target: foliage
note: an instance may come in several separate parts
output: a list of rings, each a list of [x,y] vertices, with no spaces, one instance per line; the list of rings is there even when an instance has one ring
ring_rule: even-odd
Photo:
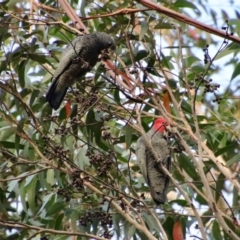
[[[197,18],[209,12],[216,28],[225,27],[226,39],[215,38],[214,35],[192,28],[184,23],[152,10],[146,11],[144,6],[138,2],[118,1],[69,1],[72,7],[80,16],[91,16],[83,20],[89,31],[104,31],[114,37],[117,45],[116,55],[110,57],[121,72],[118,76],[123,79],[124,85],[113,80],[106,69],[99,63],[92,72],[70,89],[59,111],[53,111],[45,100],[45,95],[62,50],[78,32],[57,1],[46,0],[39,3],[33,1],[17,3],[13,0],[1,2],[0,15],[1,19],[0,38],[1,50],[0,77],[0,215],[0,239],[174,239],[174,235],[191,239],[239,239],[240,233],[239,222],[239,140],[239,98],[237,91],[240,67],[238,61],[239,43],[226,40],[231,33],[238,34],[239,22],[222,10],[223,20],[218,20],[205,1],[160,1],[164,6],[175,11]],[[172,156],[171,183],[168,196],[168,202],[161,206],[155,206],[136,162],[135,151],[135,144],[143,129],[147,132],[154,118],[163,115],[170,124]],[[118,9],[139,9],[138,12],[123,12],[117,14]],[[110,16],[92,18],[105,13]],[[236,18],[240,15],[236,8]],[[225,68],[229,73],[224,75]]]

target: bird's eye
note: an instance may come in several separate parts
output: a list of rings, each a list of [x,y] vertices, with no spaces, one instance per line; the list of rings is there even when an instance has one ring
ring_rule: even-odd
[[[110,42],[108,43],[109,47],[112,46],[112,43]]]

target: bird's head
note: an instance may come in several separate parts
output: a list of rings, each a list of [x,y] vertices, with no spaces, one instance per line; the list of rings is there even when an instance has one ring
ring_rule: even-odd
[[[153,128],[154,130],[162,133],[163,132],[166,130],[166,126],[168,126],[168,124],[165,118],[161,117],[161,118],[156,119],[154,122]]]
[[[101,51],[107,49],[111,49],[113,52],[116,48],[116,46],[114,40],[107,34],[103,32],[95,32],[94,34],[96,35],[97,39],[97,41],[99,45]]]

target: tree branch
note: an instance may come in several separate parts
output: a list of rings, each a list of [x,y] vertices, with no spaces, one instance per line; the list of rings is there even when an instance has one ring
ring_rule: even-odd
[[[205,24],[201,22],[186,16],[182,14],[162,6],[149,0],[138,0],[136,1],[151,9],[170,17],[179,21],[190,25],[202,30],[213,34],[233,41],[233,42],[240,43],[240,38],[235,36],[229,35],[227,35],[225,31],[219,30]]]

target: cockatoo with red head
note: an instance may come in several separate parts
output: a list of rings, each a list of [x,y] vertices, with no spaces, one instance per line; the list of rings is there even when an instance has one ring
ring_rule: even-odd
[[[168,124],[166,120],[162,117],[155,120],[152,127],[146,134],[147,139],[151,145],[157,155],[157,160],[154,156],[153,152],[148,146],[143,136],[138,139],[136,147],[136,153],[137,159],[139,166],[144,178],[150,189],[151,195],[156,204],[163,204],[167,199],[166,195],[169,183],[169,176],[164,173],[162,169],[162,166],[169,170],[171,166],[171,159],[169,145],[166,136],[166,127]]]

